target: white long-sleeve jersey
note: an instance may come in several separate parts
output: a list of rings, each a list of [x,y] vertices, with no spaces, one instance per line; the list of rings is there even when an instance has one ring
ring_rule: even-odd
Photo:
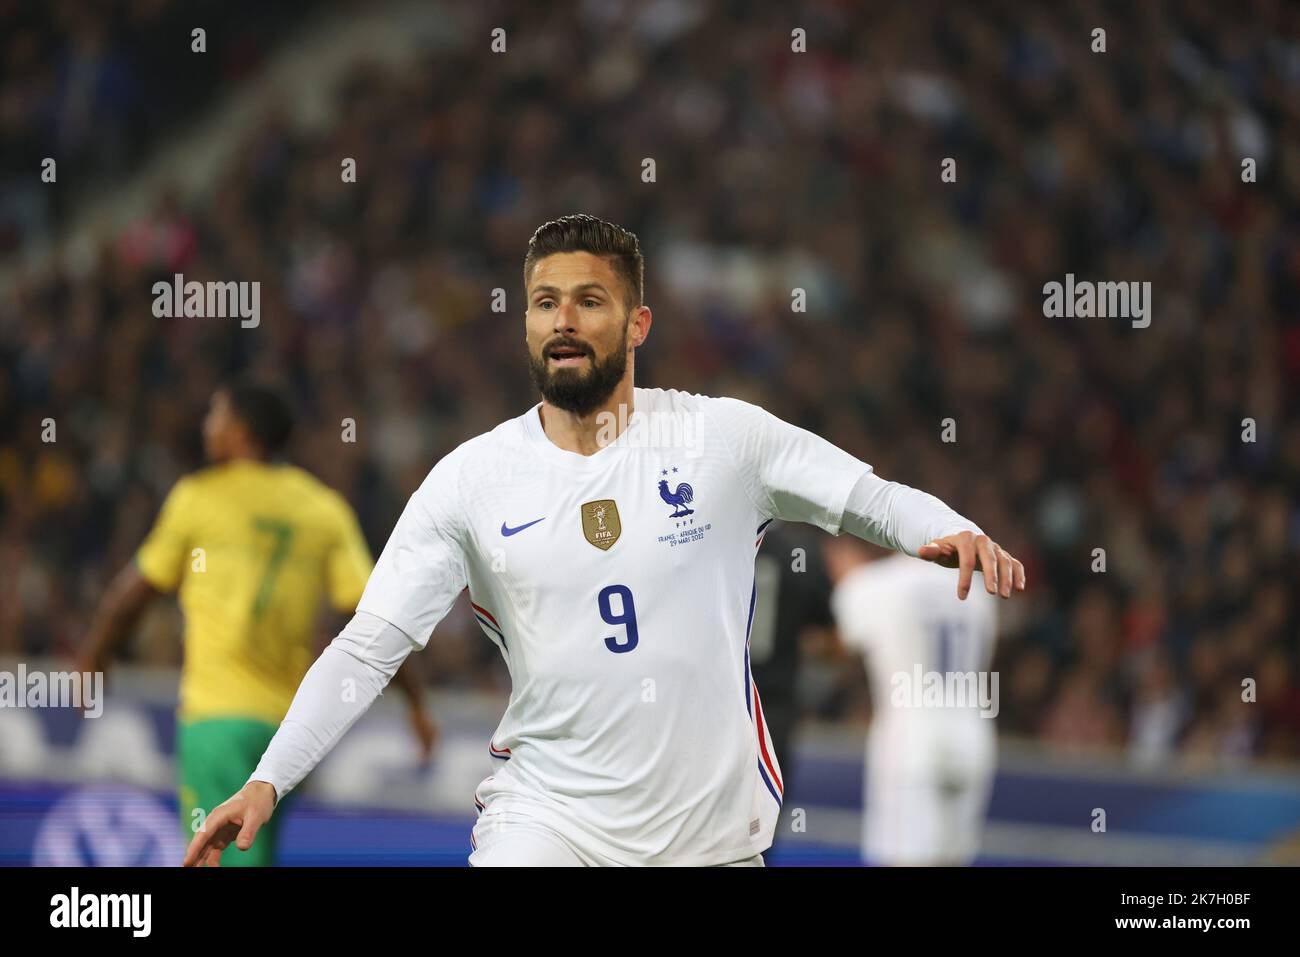
[[[831,608],[844,643],[864,655],[873,698],[873,728],[919,734],[927,728],[940,737],[956,723],[972,719],[991,728],[993,722],[979,718],[981,704],[971,682],[961,684],[962,700],[947,700],[947,694],[925,704],[923,691],[925,675],[950,680],[949,676],[987,676],[992,663],[997,629],[997,598],[987,593],[977,572],[966,601],[957,598],[949,569],[900,554],[868,562],[850,572],[835,588],[831,597]],[[919,749],[910,749],[915,760],[925,760]]]
[[[436,465],[408,503],[359,602],[357,618],[312,669],[252,779],[271,782],[280,795],[300,781],[414,648],[422,648],[465,586],[484,635],[499,648],[511,675],[513,692],[488,748],[499,765],[474,794],[480,809],[546,824],[612,863],[715,865],[759,853],[770,845],[782,798],[782,775],[748,665],[748,638],[755,598],[754,561],[766,527],[773,518],[808,522],[836,535],[843,529],[912,554],[931,539],[975,527],[929,495],[874,477],[868,464],[746,402],[661,390],[635,389],[635,412],[618,439],[589,457],[563,450],[546,438],[536,407],[455,449]],[[340,704],[339,682],[359,668],[370,676],[354,686],[352,702]]]

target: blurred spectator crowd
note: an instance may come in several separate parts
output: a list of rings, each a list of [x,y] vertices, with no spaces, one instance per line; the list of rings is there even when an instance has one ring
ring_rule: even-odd
[[[320,3],[266,4],[237,0],[0,0],[0,187],[0,256],[13,255],[23,243],[65,224],[81,202],[113,188],[164,138],[205,115],[205,107],[258,71],[269,48]],[[45,158],[55,158],[62,189],[54,189],[35,175]],[[204,52],[196,52],[195,28],[202,28]]]
[[[324,130],[299,131],[289,104],[267,110],[201,202],[163,194],[153,212],[83,255],[61,255],[0,297],[0,654],[71,654],[109,577],[133,555],[171,482],[201,464],[198,425],[214,386],[237,370],[275,377],[292,388],[302,418],[291,458],[341,490],[357,508],[377,554],[408,496],[441,454],[535,402],[525,369],[521,262],[531,231],[565,212],[591,211],[640,235],[655,326],[637,361],[638,384],[744,397],[843,446],[888,477],[932,492],[969,516],[1027,564],[1027,600],[1006,603],[999,654],[1002,729],[1067,748],[1124,747],[1140,762],[1300,758],[1300,25],[1300,8],[1278,3],[848,4],[578,3],[448,11],[461,42],[405,69],[357,68],[337,87],[334,119]],[[181,114],[213,93],[137,71],[129,100],[110,97],[112,18],[64,27],[70,38],[56,60],[6,58],[2,121],[38,154],[66,131],[57,78],[97,41],[108,106],[83,115],[83,145],[112,130],[134,163]],[[188,280],[260,280],[262,321],[154,318],[151,285],[178,272]],[[509,679],[464,607],[457,607],[419,658],[431,683],[501,690]],[[1043,317],[1043,284],[1078,279],[1152,282],[1152,323]],[[869,710],[860,664],[811,656],[805,664],[805,708],[824,719],[862,719]],[[177,612],[162,606],[137,636],[132,654],[149,663],[178,660]],[[50,98],[40,110],[15,92],[42,83]],[[487,35],[505,27],[509,53],[489,53]],[[790,52],[792,27],[806,29],[808,53]],[[358,182],[340,182],[342,158],[356,159]],[[943,158],[956,158],[956,183],[940,181]],[[343,418],[356,419],[357,443],[341,442]],[[507,290],[507,313],[491,312],[493,289]],[[1107,29],[1107,52],[1092,52],[1094,27]],[[791,311],[793,289],[807,290],[807,312]],[[163,3],[114,5],[120,18]],[[1257,182],[1242,182],[1244,158],[1255,160]],[[42,442],[44,419],[55,421],[57,442]]]

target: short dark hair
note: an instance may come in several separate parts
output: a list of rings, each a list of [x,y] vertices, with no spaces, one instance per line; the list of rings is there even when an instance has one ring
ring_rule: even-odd
[[[637,236],[625,228],[587,214],[572,214],[546,223],[536,230],[529,242],[524,264],[524,281],[526,287],[537,262],[551,254],[582,251],[612,260],[612,267],[623,283],[627,294],[626,306],[630,309],[643,305],[644,273],[644,261]]]
[[[272,386],[244,379],[236,379],[221,386],[220,391],[226,396],[233,414],[245,427],[263,455],[269,457],[279,455],[287,446],[294,424],[293,414],[289,403],[280,390]]]

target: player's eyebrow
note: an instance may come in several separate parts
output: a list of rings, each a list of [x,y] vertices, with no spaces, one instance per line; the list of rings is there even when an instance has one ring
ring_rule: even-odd
[[[609,294],[606,288],[599,282],[592,281],[580,284],[571,288],[571,293],[576,294],[589,289],[595,289],[608,296]],[[564,292],[559,287],[548,285],[542,285],[534,288],[529,297],[534,299],[538,294],[556,295]]]

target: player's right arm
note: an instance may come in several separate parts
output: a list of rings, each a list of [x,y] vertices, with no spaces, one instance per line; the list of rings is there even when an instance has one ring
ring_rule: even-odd
[[[341,495],[333,493],[335,514],[336,536],[326,563],[328,589],[331,603],[336,611],[350,614],[355,611],[375,565],[356,514]],[[407,717],[419,744],[421,760],[428,761],[438,736],[437,725],[427,706],[417,672],[409,662],[398,670],[391,680],[408,701]]]
[[[107,589],[93,617],[86,638],[78,652],[76,670],[82,672],[104,672],[114,651],[128,635],[149,601],[158,594],[133,563],[121,570]]]
[[[92,620],[87,636],[78,653],[77,670],[91,672],[106,670],[111,655],[129,633],[148,603],[160,593],[172,593],[178,588],[184,572],[189,539],[188,526],[192,492],[190,479],[182,479],[172,488],[165,501],[156,522],[132,561],[119,572],[105,593]]]
[[[258,830],[272,815],[276,799],[274,788],[265,782],[250,781],[236,794],[213,810],[207,817],[188,848],[182,866],[218,866],[222,852],[233,841],[240,850],[247,850],[251,845]]]
[[[210,814],[192,841],[184,862],[189,866],[216,860],[231,841],[246,850],[277,803],[312,770],[380,694],[411,652],[424,647],[437,623],[444,617],[466,583],[458,493],[458,456],[454,452],[440,461],[408,502],[364,590],[355,615],[308,670],[285,717],[245,788]]]
[[[247,850],[260,827],[270,818],[277,802],[307,775],[379,695],[415,645],[410,638],[390,624],[367,613],[359,611],[315,661],[303,679],[286,716],[244,788],[209,813],[192,840],[185,857],[185,867],[214,863],[233,840],[241,850]]]

